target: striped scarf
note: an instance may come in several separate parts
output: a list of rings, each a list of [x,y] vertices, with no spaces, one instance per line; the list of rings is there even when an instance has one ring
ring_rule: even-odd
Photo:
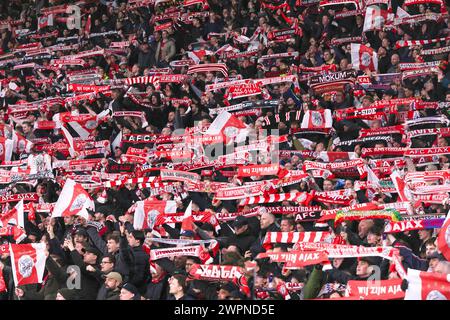
[[[304,192],[291,192],[293,193],[272,194],[268,196],[262,196],[248,197],[243,199],[239,202],[239,206],[243,206],[255,204],[259,204],[279,202],[288,201],[294,201],[303,204],[308,205],[312,199],[312,195]]]
[[[228,77],[228,68],[226,64],[222,63],[210,63],[208,64],[201,64],[193,65],[189,66],[187,73],[188,75],[196,73],[213,72],[220,72],[225,76],[223,77]]]
[[[263,247],[267,250],[270,248],[272,243],[283,244],[293,244],[301,242],[326,242],[331,240],[331,234],[328,232],[319,231],[315,232],[266,232],[263,242]]]
[[[416,40],[400,40],[395,43],[395,48],[397,49],[405,47],[418,46],[423,46],[423,45],[436,43],[443,42],[449,40],[450,40],[450,36],[446,36],[448,37],[443,37],[434,39]]]

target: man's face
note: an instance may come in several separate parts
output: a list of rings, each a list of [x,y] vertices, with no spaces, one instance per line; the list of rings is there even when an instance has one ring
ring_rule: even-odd
[[[169,282],[169,293],[171,294],[175,294],[179,293],[182,289],[182,288],[179,284],[177,279],[175,278],[171,278],[171,280]]]
[[[293,165],[297,165],[299,163],[300,159],[298,156],[294,155],[295,156],[292,156],[291,160],[291,164]]]
[[[362,103],[363,107],[369,107],[372,103],[370,100],[365,98],[365,99],[362,100]]]
[[[265,229],[269,227],[271,225],[272,221],[272,220],[269,215],[265,214],[264,213],[261,217],[260,221],[260,225],[261,229]]]
[[[445,269],[447,269],[444,264],[443,262],[438,261],[436,267],[435,265],[435,269],[434,269],[436,273],[447,274],[447,278],[448,276],[448,271]]]
[[[77,234],[74,237],[74,241],[79,243],[84,242],[87,240],[85,236]]]
[[[75,242],[75,248],[78,252],[80,255],[84,255],[85,253],[85,249],[82,244],[83,243],[77,242]]]
[[[282,220],[280,226],[280,228],[282,232],[286,232],[293,231],[293,226],[289,224],[290,223],[286,220]]]
[[[346,180],[345,183],[344,188],[348,189],[352,189],[353,188],[353,184],[351,180]]]
[[[420,230],[418,231],[419,239],[423,241],[428,239],[429,235],[429,232],[426,230]]]
[[[105,281],[105,287],[111,290],[115,290],[117,288],[118,284],[118,283],[115,279],[107,278]]]
[[[338,103],[340,103],[344,101],[344,94],[341,92],[337,92],[335,96],[335,101]]]
[[[433,245],[426,245],[426,256],[429,256],[436,251],[436,247]]]
[[[236,235],[240,235],[241,234],[247,230],[247,225],[246,225],[239,227],[235,227],[235,229],[234,229],[236,233]]]
[[[119,250],[119,248],[120,244],[115,241],[111,239],[110,238],[107,242],[107,247],[108,253],[114,253]]]
[[[45,192],[45,187],[41,185],[39,185],[36,189],[36,193],[40,194],[38,195],[43,195]]]
[[[140,241],[135,239],[135,238],[131,233],[127,238],[128,242],[131,247],[136,247],[140,245]]]
[[[192,259],[188,259],[186,260],[185,269],[187,273],[189,273],[193,265],[195,264],[193,260]]]
[[[373,233],[369,233],[367,236],[367,240],[370,245],[374,245],[378,244],[379,239],[379,235],[378,237],[377,235]]]
[[[342,258],[334,258],[332,263],[334,268],[339,268],[342,263],[344,259]]]
[[[393,54],[391,57],[391,64],[394,66],[398,65],[400,61],[400,59],[398,55],[397,54]]]
[[[332,191],[333,189],[333,185],[331,181],[327,180],[325,182],[324,180],[323,187],[324,191]]]
[[[439,259],[434,258],[436,259],[430,259],[429,263],[429,267],[430,267],[432,272],[436,272],[436,268],[439,262]]]
[[[356,272],[356,275],[359,276],[365,276],[369,274],[368,270],[369,266],[368,262],[364,261],[358,261]]]
[[[218,300],[227,300],[230,294],[230,292],[228,292],[228,291],[224,289],[220,289],[218,293]]]
[[[134,296],[134,294],[125,289],[122,288],[120,294],[119,298],[121,299],[119,300],[132,300]]]
[[[86,264],[90,264],[92,265],[96,263],[97,256],[94,254],[90,252],[86,252],[83,259]]]
[[[359,223],[358,228],[358,234],[360,238],[363,238],[367,236],[368,235],[368,231],[373,224],[373,221],[367,220],[363,220]]]
[[[450,94],[447,94],[446,97],[446,102],[450,102]]]
[[[101,271],[106,274],[112,271],[114,267],[114,265],[107,256],[106,258],[103,258],[101,264]]]
[[[445,138],[441,137],[439,138],[438,139],[438,147],[444,147],[448,146],[447,140]]]

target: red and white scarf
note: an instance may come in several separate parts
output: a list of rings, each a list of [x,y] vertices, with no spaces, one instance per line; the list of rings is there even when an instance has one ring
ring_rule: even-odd
[[[328,232],[317,231],[319,232],[267,232],[263,241],[263,247],[267,249],[271,248],[271,244],[275,243],[280,244],[294,244],[300,242],[325,242],[331,240],[331,234]]]
[[[279,202],[288,201],[292,201],[296,202],[300,204],[308,205],[312,199],[312,195],[304,192],[291,192],[293,193],[273,194],[266,196],[260,196],[244,198],[239,202],[239,206],[243,206],[255,204],[259,204]]]

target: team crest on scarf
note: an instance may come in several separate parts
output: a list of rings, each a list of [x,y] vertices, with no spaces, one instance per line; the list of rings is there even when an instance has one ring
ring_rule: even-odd
[[[366,67],[367,67],[371,64],[372,58],[372,56],[367,52],[363,52],[361,56],[361,64]]]
[[[20,274],[23,278],[27,278],[31,276],[33,270],[34,264],[33,259],[28,255],[24,255],[20,257],[18,261],[18,270]]]
[[[69,210],[71,211],[80,210],[84,205],[86,201],[86,196],[83,194],[81,194],[77,196],[77,197],[73,202]]]
[[[312,117],[312,124],[315,126],[322,126],[323,124],[323,119],[320,113],[321,112],[313,112],[311,113]]]
[[[223,132],[224,132],[224,134],[228,137],[232,138],[236,136],[237,136],[238,132],[239,129],[237,127],[229,126],[231,127],[226,127]]]
[[[431,290],[426,297],[426,300],[447,300],[447,299],[440,291],[436,290]]]
[[[42,156],[40,155],[34,158],[34,163],[37,168],[38,166],[38,168],[43,166],[44,162],[44,160]]]
[[[156,210],[152,210],[148,213],[147,218],[147,224],[149,228],[153,229],[154,226],[158,215],[160,214],[160,212]]]
[[[97,126],[97,121],[93,120],[90,120],[86,122],[85,127],[90,130],[92,130],[96,128]]]

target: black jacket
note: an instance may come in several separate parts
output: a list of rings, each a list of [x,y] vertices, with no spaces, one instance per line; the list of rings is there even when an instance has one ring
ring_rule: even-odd
[[[154,283],[150,281],[148,284],[146,292],[144,296],[148,299],[151,300],[167,300],[169,295],[168,290],[168,280],[170,276],[171,275],[166,275],[162,280],[156,283]]]
[[[120,291],[119,289],[113,290],[111,290],[105,287],[105,284],[103,284],[100,288],[98,292],[96,300],[119,300]]]
[[[95,300],[97,296],[98,288],[99,290],[100,285],[97,279],[93,273],[86,270],[87,264],[83,260],[82,256],[75,250],[69,252],[73,262],[80,268],[81,274],[81,288],[77,289],[80,300]]]
[[[106,242],[103,240],[95,228],[90,227],[86,229],[89,236],[95,247],[100,250],[103,255],[107,255],[108,253]],[[128,264],[124,261],[123,256],[120,255],[120,251],[116,251],[118,252],[114,253],[115,261],[114,271],[119,272],[125,280],[123,281],[128,281],[129,269]]]
[[[274,223],[273,223],[266,229],[261,229],[259,236],[250,248],[252,255],[253,260],[258,254],[266,251],[263,247],[262,245],[264,241],[265,236],[267,232],[279,232],[280,228]]]
[[[229,245],[234,244],[236,244],[238,248],[239,248],[242,255],[244,255],[247,250],[249,250],[253,243],[255,242],[256,238],[250,231],[248,228],[246,231],[238,235],[235,235],[229,239]]]
[[[58,289],[65,288],[68,275],[63,267],[59,267],[57,263],[49,256],[46,261],[46,268],[49,272],[48,276],[42,286],[38,291],[34,291],[30,290],[24,291],[24,296],[20,299],[25,300],[55,300],[57,293]]]
[[[128,281],[137,287],[142,294],[144,293],[145,285],[149,280],[151,276],[150,274],[149,255],[143,251],[142,246],[134,247],[130,247],[125,236],[122,236],[120,240],[120,249],[119,258],[126,263],[129,269],[129,276]]]

